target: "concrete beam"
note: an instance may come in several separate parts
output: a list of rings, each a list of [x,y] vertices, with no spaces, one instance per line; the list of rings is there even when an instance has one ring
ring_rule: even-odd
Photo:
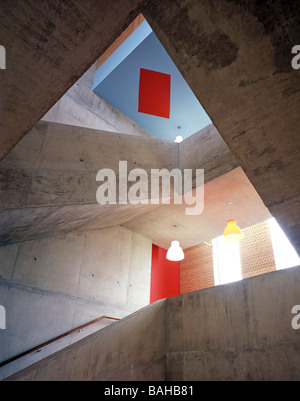
[[[160,205],[152,204],[98,205],[96,198],[96,191],[100,184],[96,182],[96,176],[99,169],[108,168],[116,172],[118,185],[119,161],[128,161],[128,172],[135,168],[143,168],[150,176],[151,168],[171,170],[178,167],[178,144],[149,137],[126,135],[42,121],[33,128],[0,164],[1,181],[0,212],[1,219],[0,240],[1,245],[33,239],[59,235],[74,231],[83,231],[117,225],[122,225],[130,220],[139,218],[139,223],[142,215],[156,209]],[[208,126],[179,145],[180,168],[203,168],[206,183],[235,168],[237,163],[217,131],[213,126]],[[144,229],[142,234],[152,238],[150,232]],[[157,232],[164,232],[163,227],[157,228]]]
[[[133,121],[92,91],[93,84],[97,63],[94,63],[86,72],[46,114],[41,120],[59,123],[119,133],[134,135],[152,137],[150,134]]]
[[[239,166],[234,156],[231,152],[214,125],[210,123],[210,125],[184,140],[184,141],[180,143],[179,151],[180,167],[182,170],[187,169],[193,169],[194,174],[197,169],[204,169],[204,181],[207,183],[223,175]],[[193,174],[193,187],[196,186],[195,178]]]
[[[96,204],[96,192],[100,184],[96,182],[97,172],[101,169],[111,169],[119,176],[119,161],[127,161],[128,172],[135,168],[141,168],[150,174],[151,168],[167,168],[171,170],[177,166],[177,144],[172,142],[159,140],[155,138],[121,134],[42,121],[38,123],[30,133],[1,163],[2,179],[2,189],[0,205],[2,209],[26,207],[90,204]]]
[[[108,205],[88,204],[86,205],[52,206],[46,207],[34,207],[0,210],[0,245],[5,245],[32,240],[57,236],[73,232],[78,232],[94,230],[114,226],[122,225],[132,218],[139,217],[156,207],[156,205]]]
[[[100,184],[95,180],[98,170],[104,168],[112,169],[118,176],[119,160],[128,160],[128,170],[139,167],[150,173],[150,168],[174,168],[177,161],[177,144],[158,140],[154,138],[137,137],[132,135],[120,135],[115,133],[40,121],[31,131],[0,164],[1,180],[0,214],[1,216],[0,243],[5,244],[63,234],[73,231],[82,231],[119,225],[158,206],[156,205],[134,205],[130,204],[118,205],[98,205],[96,198],[96,192]]]

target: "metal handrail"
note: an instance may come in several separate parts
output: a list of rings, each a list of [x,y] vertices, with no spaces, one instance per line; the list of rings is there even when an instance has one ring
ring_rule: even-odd
[[[120,320],[120,318],[111,317],[109,316],[104,315],[100,317],[80,326],[67,332],[37,346],[29,350],[12,357],[5,361],[0,363],[0,367],[2,367],[8,364],[9,363],[14,361],[18,359],[35,351],[37,351],[46,346],[56,341],[82,329],[101,320],[106,319]]]

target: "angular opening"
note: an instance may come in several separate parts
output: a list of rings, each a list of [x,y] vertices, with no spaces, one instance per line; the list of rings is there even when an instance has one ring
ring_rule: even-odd
[[[197,132],[211,123],[210,119],[159,40],[144,17],[140,14],[124,32],[107,50],[99,59],[93,86],[93,91],[147,131],[152,135],[160,139],[174,141],[178,134],[184,139]]]

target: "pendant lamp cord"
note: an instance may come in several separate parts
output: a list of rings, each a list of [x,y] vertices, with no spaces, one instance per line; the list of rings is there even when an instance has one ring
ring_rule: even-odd
[[[178,262],[179,264],[179,296],[180,294],[180,261]]]
[[[180,168],[180,156],[179,151],[180,151],[179,149],[180,143],[176,144],[178,145],[177,148],[178,146],[177,153],[177,157],[178,171]],[[180,294],[180,261],[178,262],[179,264],[179,296]]]
[[[228,215],[229,213],[228,219],[231,219],[231,207],[232,203],[230,200],[228,203]]]

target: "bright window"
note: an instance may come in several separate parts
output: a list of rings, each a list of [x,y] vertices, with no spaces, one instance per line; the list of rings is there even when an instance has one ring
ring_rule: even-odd
[[[237,281],[242,279],[242,274],[240,257],[239,242],[231,242],[225,241],[223,235],[212,240],[214,275],[214,279],[215,285],[219,285]],[[300,259],[295,250],[284,233],[279,225],[274,218],[268,220],[270,231],[275,262],[277,270],[300,265]]]
[[[269,221],[269,225],[271,236],[274,255],[277,270],[300,265],[300,259],[297,254],[295,250],[277,222],[273,217]]]
[[[212,240],[213,248],[214,279],[215,285],[219,285],[237,281],[242,279],[239,246],[239,242],[229,242],[224,240],[223,236],[220,236]]]

